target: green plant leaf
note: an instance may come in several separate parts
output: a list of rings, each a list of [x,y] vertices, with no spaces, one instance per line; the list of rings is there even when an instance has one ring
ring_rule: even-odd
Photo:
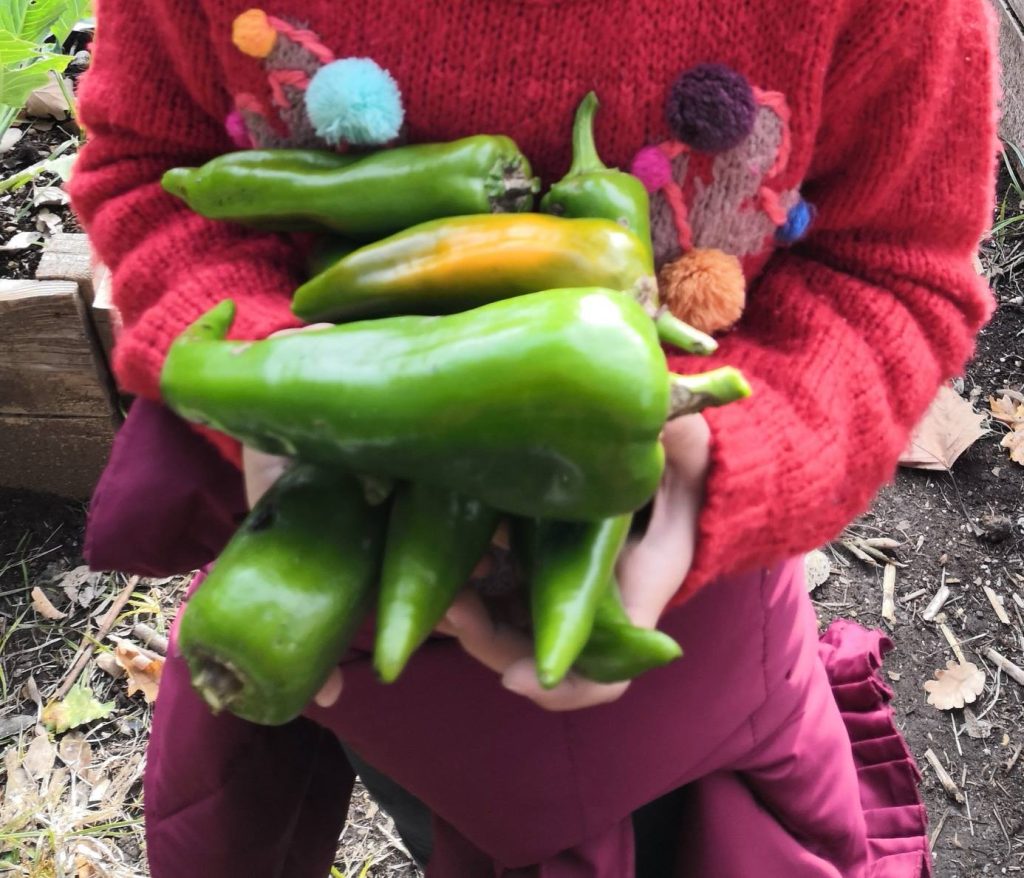
[[[50,71],[62,72],[71,60],[68,56],[56,55],[43,56],[24,66],[11,69],[0,64],[0,104],[20,108],[33,90],[48,84]]]
[[[62,15],[63,0],[32,0],[24,17],[20,37],[40,44],[48,37],[52,30],[54,24]]]
[[[23,22],[26,15],[30,0],[5,0],[4,4],[0,5],[0,29],[5,30],[14,35],[21,34]]]
[[[63,10],[59,17],[52,26],[52,31],[59,43],[63,44],[70,34],[76,23],[85,18],[91,17],[93,13],[93,7],[92,0],[63,0]]]
[[[5,70],[27,61],[39,55],[39,49],[33,42],[22,39],[7,29],[0,29],[0,73]]]
[[[115,702],[101,702],[96,699],[91,689],[81,684],[77,684],[69,690],[64,699],[59,702],[52,702],[43,709],[41,716],[43,724],[58,734],[109,715],[115,709]]]

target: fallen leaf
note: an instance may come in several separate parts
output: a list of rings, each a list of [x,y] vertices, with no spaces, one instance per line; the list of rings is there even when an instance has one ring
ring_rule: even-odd
[[[966,730],[970,737],[976,739],[981,739],[989,737],[992,733],[993,727],[991,722],[983,718],[978,718],[976,714],[972,711],[970,707],[965,707],[964,711]]]
[[[0,138],[0,155],[4,154],[13,148],[22,138],[24,134],[23,129],[13,128],[9,128]]]
[[[32,91],[26,99],[24,107],[27,115],[38,118],[52,118],[58,120],[65,120],[69,114],[69,106],[57,80],[53,77],[48,84]],[[70,94],[73,87],[69,81],[64,79],[65,87]]]
[[[824,583],[829,577],[831,573],[831,563],[827,555],[822,550],[814,550],[806,555],[804,561],[807,592],[812,592]]]
[[[983,426],[985,416],[975,412],[972,406],[947,385],[943,385],[923,418],[916,427],[906,448],[899,460],[900,464],[906,467],[935,470],[949,470],[961,454],[988,431]]]
[[[58,754],[65,765],[81,775],[89,766],[92,760],[92,749],[82,732],[71,732],[61,739],[58,749]]]
[[[147,703],[153,703],[157,697],[164,661],[161,657],[145,653],[127,641],[120,641],[115,649],[114,655],[117,662],[127,673],[127,693],[129,697],[137,692],[142,692]]]
[[[39,587],[34,587],[31,592],[32,604],[37,613],[49,620],[58,620],[66,618],[67,614],[56,609],[54,606]]]
[[[1001,442],[1001,447],[1009,449],[1010,455],[1010,459],[1016,463],[1024,466],[1024,429],[1017,428],[1004,436]]]
[[[928,694],[927,702],[938,709],[945,710],[964,707],[967,703],[973,703],[985,688],[985,673],[972,663],[960,663],[949,659],[946,669],[935,670],[935,679],[926,681],[923,685]]]
[[[42,208],[36,215],[36,228],[41,232],[47,234],[53,234],[61,230],[63,226],[63,220],[58,215],[46,208]]]
[[[78,683],[70,690],[62,701],[49,703],[42,711],[41,719],[45,726],[58,733],[86,724],[94,720],[104,718],[112,712],[115,705],[113,701],[107,702],[98,701],[90,688]]]
[[[25,231],[16,233],[6,243],[0,243],[0,252],[19,252],[27,249],[38,243],[43,238],[39,233]]]
[[[64,573],[60,577],[60,583],[70,601],[79,603],[83,607],[88,607],[95,596],[95,585],[102,576],[102,573],[91,571],[87,565],[81,565]]]
[[[68,204],[70,199],[68,193],[59,187],[55,186],[45,186],[35,189],[33,196],[33,202],[34,206],[38,207],[46,205],[55,205],[62,206]]]
[[[998,420],[1011,425],[1024,424],[1024,403],[1018,403],[1008,395],[1005,394],[999,398],[989,397],[989,403],[992,416]]]
[[[34,780],[40,780],[51,772],[55,763],[56,755],[56,749],[46,734],[37,734],[30,744],[22,761],[22,766]]]

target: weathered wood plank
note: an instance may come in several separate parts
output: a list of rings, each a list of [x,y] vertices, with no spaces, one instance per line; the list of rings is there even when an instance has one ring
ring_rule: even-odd
[[[110,271],[103,264],[98,264],[95,269],[94,278],[95,297],[90,309],[93,325],[109,365],[115,338],[120,326],[119,316],[112,300],[112,281]]]
[[[1003,95],[1001,128],[1000,133],[1004,140],[1024,145],[1024,0],[995,0],[1000,16],[1000,59],[1002,70],[1002,87]]]
[[[114,432],[111,420],[107,417],[38,418],[0,415],[0,486],[54,494],[74,499],[88,499],[108,458]]]
[[[77,284],[67,281],[14,281],[0,285],[0,415],[111,417],[113,412],[111,388],[105,364],[90,331]]]
[[[83,233],[56,233],[49,238],[44,248],[36,274],[37,280],[62,280],[77,282],[86,305],[91,305],[95,297],[95,290],[93,280],[93,258],[88,236]]]

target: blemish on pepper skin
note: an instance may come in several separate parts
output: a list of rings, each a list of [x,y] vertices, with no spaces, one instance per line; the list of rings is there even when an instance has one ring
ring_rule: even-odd
[[[236,356],[242,353],[247,350],[252,346],[253,342],[244,342],[238,344],[231,349],[230,353]]]

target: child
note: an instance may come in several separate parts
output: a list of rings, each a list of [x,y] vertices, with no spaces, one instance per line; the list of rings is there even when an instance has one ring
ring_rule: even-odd
[[[612,690],[573,679],[548,696],[536,690],[519,636],[487,622],[470,597],[455,607],[442,636],[427,642],[395,685],[380,686],[359,643],[303,720],[263,729],[205,709],[190,689],[182,661],[171,651],[155,713],[145,784],[148,851],[154,878],[326,875],[344,818],[354,763],[394,811],[429,876],[547,878],[677,875],[689,878],[921,876],[931,872],[915,767],[894,725],[876,669],[888,641],[851,624],[833,626],[820,642],[797,555],[830,539],[869,504],[942,381],[962,370],[993,303],[970,258],[989,220],[996,150],[993,18],[984,0],[671,0],[381,0],[372,4],[282,0],[260,11],[231,0],[98,0],[95,61],[81,89],[81,114],[89,135],[73,180],[73,198],[101,258],[111,267],[124,328],[115,352],[116,377],[137,401],[92,512],[92,562],[124,567],[210,562],[242,509],[238,446],[223,437],[193,432],[157,406],[159,369],[174,334],[224,296],[239,302],[234,336],[256,339],[295,325],[288,299],[302,279],[301,252],[292,239],[201,219],[162,191],[158,179],[170,166],[198,164],[237,145],[327,145],[332,134],[303,113],[303,93],[318,69],[341,57],[369,57],[391,73],[402,93],[408,141],[440,141],[480,133],[510,134],[549,184],[569,166],[568,124],[578,100],[592,88],[602,100],[596,138],[607,164],[634,168],[652,193],[652,222],[663,284],[685,275],[697,289],[723,264],[740,265],[749,285],[745,313],[710,360],[670,356],[676,372],[737,365],[753,383],[753,398],[685,420],[665,433],[670,463],[648,532],[628,550],[619,569],[634,618],[672,633],[687,650],[683,660]],[[145,503],[151,543],[134,545],[115,530]]]

